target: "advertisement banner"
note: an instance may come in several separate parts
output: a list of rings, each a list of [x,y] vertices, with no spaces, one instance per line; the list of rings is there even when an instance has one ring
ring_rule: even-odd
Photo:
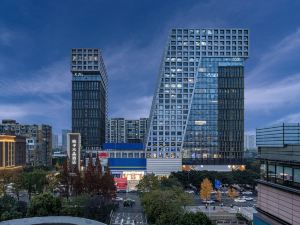
[[[122,190],[126,191],[127,189],[127,178],[114,178],[115,183],[117,190],[117,191]]]

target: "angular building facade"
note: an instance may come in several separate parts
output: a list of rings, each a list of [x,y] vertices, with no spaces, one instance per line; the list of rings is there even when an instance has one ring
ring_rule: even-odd
[[[182,164],[188,168],[197,168],[199,164],[204,169],[210,169],[204,165],[213,165],[212,169],[217,169],[218,165],[226,166],[240,163],[243,157],[244,117],[244,64],[249,54],[249,31],[245,29],[172,29],[164,53],[157,88],[153,100],[150,116],[150,125],[145,146],[148,172],[161,173],[168,173],[182,168]]]
[[[145,139],[145,137],[149,124],[149,119],[147,118],[142,118],[134,120],[131,120],[123,118],[110,118],[107,123],[106,142],[109,143],[143,143]]]
[[[105,133],[107,113],[107,83],[108,81],[105,66],[99,49],[83,48],[79,48],[77,49],[72,49],[71,61],[72,83],[72,133],[81,133],[81,144],[83,149],[88,150],[95,150],[99,149],[105,141]]]

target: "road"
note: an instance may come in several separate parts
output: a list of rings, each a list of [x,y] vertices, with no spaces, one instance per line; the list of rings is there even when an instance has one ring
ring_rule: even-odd
[[[129,198],[135,200],[135,205],[131,207],[124,207],[122,202],[120,202],[119,207],[113,214],[112,217],[110,225],[147,225],[147,223],[144,215],[142,206],[141,206],[139,198],[137,194],[138,193],[118,193],[117,196],[122,198],[124,199]]]

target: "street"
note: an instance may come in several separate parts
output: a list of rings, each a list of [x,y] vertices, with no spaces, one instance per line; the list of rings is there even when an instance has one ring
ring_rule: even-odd
[[[125,207],[124,208],[122,200],[119,204],[119,208],[113,213],[110,225],[147,225],[146,219],[143,212],[143,209],[140,203],[139,198],[137,193],[117,193],[117,196],[124,199],[131,199],[135,201],[135,204],[131,207]]]

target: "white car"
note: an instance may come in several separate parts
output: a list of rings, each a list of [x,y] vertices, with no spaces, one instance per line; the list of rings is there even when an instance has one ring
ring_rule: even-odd
[[[119,197],[117,197],[113,200],[118,201],[123,201],[123,198]]]
[[[246,200],[241,198],[237,198],[233,200],[236,202],[242,203],[246,202]]]
[[[203,203],[210,204],[214,203],[216,202],[212,200],[208,200],[206,201],[202,201]]]
[[[194,194],[194,191],[192,190],[185,190],[185,192],[190,194]]]

